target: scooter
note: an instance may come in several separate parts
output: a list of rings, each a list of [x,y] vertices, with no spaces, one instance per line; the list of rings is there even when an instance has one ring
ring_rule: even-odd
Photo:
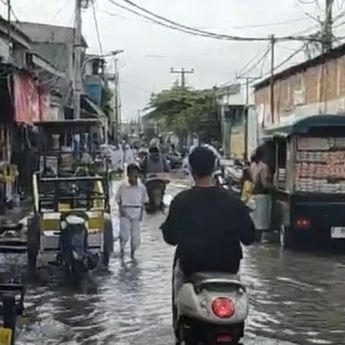
[[[147,175],[145,182],[149,198],[149,203],[146,209],[147,213],[155,214],[159,211],[164,211],[164,206],[163,199],[165,191],[166,186],[169,182],[169,180],[166,173],[151,173]]]
[[[177,339],[176,345],[240,345],[241,338],[244,336],[244,326],[249,310],[248,296],[245,287],[236,276],[229,274],[212,272],[210,273],[199,273],[192,276],[184,282],[176,297],[174,318],[175,332]]]
[[[86,213],[80,212],[71,212],[61,216],[61,224],[60,247],[57,260],[59,264],[63,267],[67,278],[71,278],[75,282],[80,282],[85,276],[88,271],[93,269],[97,266],[99,259],[98,255],[91,253],[88,249],[88,241],[87,237],[88,233],[87,228],[87,223],[88,217]]]

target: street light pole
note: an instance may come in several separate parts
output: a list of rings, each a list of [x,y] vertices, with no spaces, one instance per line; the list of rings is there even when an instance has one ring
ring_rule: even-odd
[[[82,12],[81,0],[76,0],[75,5],[75,26],[74,49],[74,84],[73,86],[74,90],[73,97],[74,115],[74,119],[79,119],[81,114],[81,106],[80,104],[82,88],[81,68],[82,40],[82,15],[81,10]]]
[[[115,124],[114,122],[115,128],[115,142],[116,146],[119,142],[120,126],[121,121],[120,108],[120,104],[119,85],[119,78],[118,63],[118,59],[114,57],[115,79]]]

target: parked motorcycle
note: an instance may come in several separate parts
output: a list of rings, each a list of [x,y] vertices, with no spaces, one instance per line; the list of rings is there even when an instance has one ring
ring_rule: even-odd
[[[240,341],[244,334],[244,329],[245,321],[248,315],[249,307],[248,297],[245,286],[241,283],[237,276],[223,273],[198,273],[185,281],[176,298],[174,317],[175,332],[178,345],[216,345],[220,344],[225,345],[240,345]]]
[[[65,270],[66,276],[72,278],[76,283],[83,279],[88,271],[93,269],[97,266],[99,259],[98,255],[90,252],[88,248],[88,236],[87,225],[88,217],[86,213],[82,212],[70,212],[61,216],[61,226],[60,245],[60,249],[57,260]]]
[[[149,202],[146,208],[147,213],[155,214],[159,211],[164,211],[164,206],[163,199],[166,187],[169,182],[169,180],[166,173],[151,173],[146,176],[145,186],[146,185],[148,195],[149,199]]]
[[[23,284],[11,283],[7,283],[5,284],[0,284],[0,297],[1,301],[0,308],[0,314],[3,318],[3,325],[0,329],[0,344],[7,345],[15,345],[15,333],[17,321],[17,317],[23,314],[24,308],[24,296],[25,290]]]

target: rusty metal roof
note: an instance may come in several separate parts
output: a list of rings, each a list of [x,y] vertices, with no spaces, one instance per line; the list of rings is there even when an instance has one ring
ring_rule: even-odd
[[[315,58],[307,60],[301,63],[292,66],[275,74],[274,77],[274,81],[284,79],[301,72],[311,67],[317,66],[329,61],[345,55],[345,43],[328,52],[315,57]],[[255,91],[267,86],[270,84],[271,77],[268,77],[254,84]]]

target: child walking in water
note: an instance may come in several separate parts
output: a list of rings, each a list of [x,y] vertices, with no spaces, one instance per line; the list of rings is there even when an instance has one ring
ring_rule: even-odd
[[[116,195],[116,201],[119,205],[120,217],[120,239],[121,257],[124,257],[125,247],[130,239],[131,258],[134,259],[135,253],[139,246],[141,241],[141,231],[140,226],[143,216],[144,206],[148,201],[148,197],[146,188],[139,180],[140,168],[135,164],[130,164],[127,168],[128,181],[127,181],[120,185]]]

